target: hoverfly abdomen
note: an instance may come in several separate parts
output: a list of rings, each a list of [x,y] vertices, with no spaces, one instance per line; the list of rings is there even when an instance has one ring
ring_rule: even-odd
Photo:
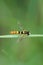
[[[21,34],[23,34],[23,31],[21,31]]]
[[[20,31],[11,31],[10,34],[20,34]]]
[[[20,34],[20,31],[18,31],[18,34]]]

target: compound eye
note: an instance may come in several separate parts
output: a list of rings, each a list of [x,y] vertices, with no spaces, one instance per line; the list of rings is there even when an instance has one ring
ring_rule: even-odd
[[[30,35],[32,33],[28,32],[27,31],[27,35]]]

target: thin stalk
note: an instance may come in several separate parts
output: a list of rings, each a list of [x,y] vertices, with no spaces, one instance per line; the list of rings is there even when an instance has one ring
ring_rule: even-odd
[[[17,38],[21,35],[0,35],[0,38]],[[31,35],[27,35],[26,37],[43,37],[43,34],[29,34]]]

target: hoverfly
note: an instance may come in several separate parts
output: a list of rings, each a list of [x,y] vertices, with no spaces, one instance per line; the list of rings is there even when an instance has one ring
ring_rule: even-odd
[[[26,30],[23,29],[21,24],[19,23],[21,22],[18,22],[19,28],[23,31],[10,31],[10,34],[14,35],[15,34],[19,34],[20,36],[19,40],[21,41],[24,37],[25,39],[25,35],[30,35],[30,32]]]
[[[12,31],[9,33],[14,34],[24,34],[29,35],[31,33],[28,31],[25,30],[21,31]]]

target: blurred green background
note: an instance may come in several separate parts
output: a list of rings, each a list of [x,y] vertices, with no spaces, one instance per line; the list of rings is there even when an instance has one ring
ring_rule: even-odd
[[[18,25],[17,24],[19,20],[23,25],[23,28],[30,31],[32,34],[43,34],[43,0],[0,0],[0,35],[7,34],[5,35],[10,34],[8,33],[12,30],[20,30]],[[18,43],[16,42],[18,38],[6,39],[0,39],[0,65],[43,65],[43,38],[38,38],[40,37],[36,38],[27,38]]]

